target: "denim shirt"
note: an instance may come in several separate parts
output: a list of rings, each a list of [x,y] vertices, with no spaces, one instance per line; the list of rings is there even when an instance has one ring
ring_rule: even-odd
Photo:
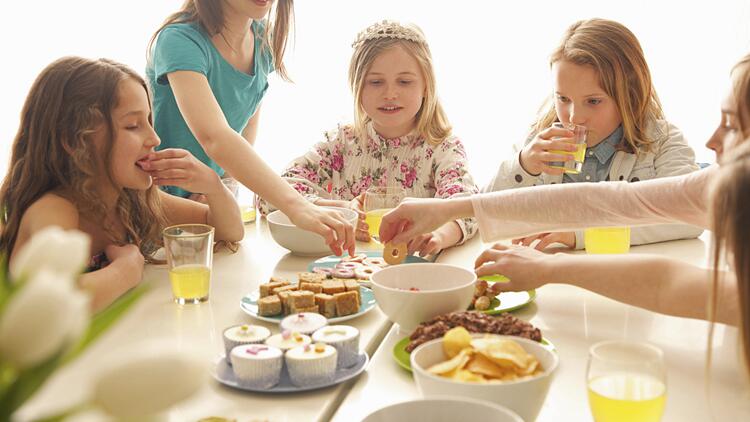
[[[609,170],[613,160],[613,157],[617,151],[616,147],[621,142],[623,134],[622,126],[618,126],[616,130],[594,147],[587,148],[581,172],[577,174],[565,173],[563,177],[563,183],[590,182],[598,182],[608,180]]]

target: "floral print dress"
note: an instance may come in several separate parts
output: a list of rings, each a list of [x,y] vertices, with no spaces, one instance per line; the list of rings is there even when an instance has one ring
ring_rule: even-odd
[[[320,198],[343,200],[352,200],[372,186],[403,186],[408,197],[425,198],[446,198],[477,193],[478,189],[468,171],[464,146],[456,136],[450,136],[437,145],[432,145],[422,138],[411,135],[386,140],[375,132],[371,122],[367,124],[368,137],[364,141],[355,136],[353,128],[347,125],[325,133],[325,140],[317,144],[303,156],[293,160],[282,175],[293,187],[311,202]],[[462,230],[462,243],[474,236],[477,230],[477,224],[474,218],[456,220]],[[264,215],[272,210],[271,205],[262,199],[259,203],[260,210]]]

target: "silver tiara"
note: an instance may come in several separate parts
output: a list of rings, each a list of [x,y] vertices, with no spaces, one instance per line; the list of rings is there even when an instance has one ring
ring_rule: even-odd
[[[395,21],[384,20],[368,27],[359,33],[351,47],[356,48],[363,43],[369,40],[384,38],[401,39],[411,41],[420,44],[426,45],[426,41],[421,31],[416,26],[412,25],[405,26]]]

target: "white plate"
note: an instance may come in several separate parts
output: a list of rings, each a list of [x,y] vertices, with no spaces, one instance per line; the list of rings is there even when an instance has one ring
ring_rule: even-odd
[[[283,365],[279,384],[269,389],[256,388],[244,385],[236,378],[232,369],[227,363],[225,357],[222,356],[216,364],[214,378],[221,383],[230,387],[247,391],[263,393],[279,394],[280,393],[294,393],[325,388],[348,380],[357,376],[364,371],[369,361],[369,356],[365,351],[361,351],[356,364],[348,368],[337,368],[333,381],[321,384],[299,387],[292,384],[285,365]]]
[[[359,311],[353,314],[328,319],[328,323],[336,323],[346,321],[363,315],[371,310],[375,307],[376,302],[373,291],[364,286],[360,286],[361,304]],[[262,316],[258,315],[258,309],[257,302],[260,293],[257,291],[247,295],[241,299],[240,306],[243,311],[252,317],[264,321],[274,323],[280,323],[285,315],[269,316]]]

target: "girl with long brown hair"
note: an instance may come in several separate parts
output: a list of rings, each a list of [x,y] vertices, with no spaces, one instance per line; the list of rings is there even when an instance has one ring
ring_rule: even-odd
[[[283,59],[293,19],[293,0],[186,0],[182,8],[168,18],[151,39],[146,75],[154,94],[154,113],[155,129],[163,141],[162,147],[179,147],[189,151],[221,176],[229,175],[283,210],[297,226],[321,234],[335,253],[340,254],[343,249],[354,251],[354,230],[338,212],[314,206],[291,188],[265,164],[252,147],[255,141],[260,115],[260,105],[268,87],[267,76],[275,70],[284,80],[289,78]],[[166,189],[173,194],[202,201],[204,193],[171,186]]]
[[[79,284],[93,292],[93,309],[101,309],[140,281],[145,257],[149,257],[161,242],[161,229],[166,225],[185,223],[203,223],[215,226],[217,240],[240,241],[244,233],[238,208],[232,196],[216,174],[186,151],[178,149],[154,150],[160,141],[152,126],[150,98],[145,82],[139,75],[126,66],[107,59],[92,60],[76,57],[64,57],[48,65],[34,82],[22,110],[20,126],[14,141],[9,169],[0,188],[0,206],[3,210],[0,251],[13,266],[15,254],[35,233],[48,226],[80,230],[91,237],[92,270],[80,277]],[[163,185],[170,184],[206,191],[207,205],[172,196],[155,188],[154,184]]]
[[[501,164],[496,175],[484,191],[494,191],[535,185],[586,182],[617,181],[633,182],[688,173],[698,169],[694,154],[679,129],[665,119],[643,51],[637,38],[628,28],[618,22],[602,19],[591,19],[577,22],[570,26],[550,58],[553,91],[525,142],[515,146],[512,156]],[[675,224],[632,228],[631,244],[636,245],[698,236],[703,230],[691,226]],[[553,127],[555,123],[580,125],[586,128],[586,151],[579,171],[563,173],[559,162],[572,159],[573,155],[560,153],[574,150],[576,146],[568,142],[573,134],[568,129]],[[583,231],[571,232],[544,233],[517,239],[516,243],[527,245],[538,240],[536,247],[542,249],[555,242],[576,249],[583,249]]]

